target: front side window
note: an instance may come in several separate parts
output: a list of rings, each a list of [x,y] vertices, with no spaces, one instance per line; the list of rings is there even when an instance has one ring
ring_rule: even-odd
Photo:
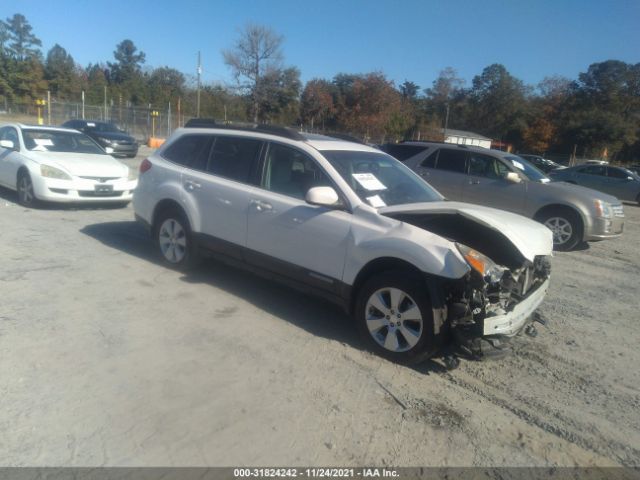
[[[198,170],[205,171],[213,138],[211,135],[199,135],[185,135],[179,138],[161,153],[162,157],[172,162]]]
[[[469,155],[469,175],[478,176],[493,179],[499,179],[504,178],[509,171],[510,171],[504,164],[494,157],[473,152]]]
[[[465,173],[465,168],[467,152],[462,150],[440,149],[436,165],[436,169],[450,171],[460,173]]]
[[[429,147],[425,145],[415,145],[393,144],[388,144],[382,149],[387,153],[397,159],[397,160],[404,161],[412,157],[429,149]]]
[[[230,137],[220,136],[216,138],[207,170],[211,173],[226,178],[240,182],[247,183],[250,177],[254,163],[256,162],[262,146],[262,142],[258,140],[240,137]]]
[[[514,167],[515,171],[532,181],[540,183],[548,183],[550,180],[545,174],[538,169],[530,162],[519,156],[512,155],[508,155],[503,157],[504,160],[508,162]]]
[[[39,129],[23,129],[23,137],[26,148],[31,151],[50,152],[80,153],[91,154],[102,154],[106,155],[105,151],[89,137],[81,133]]]
[[[380,152],[346,151],[328,151],[322,151],[323,156],[327,159],[362,201],[376,208],[380,207],[412,203],[439,201],[444,199],[435,189],[418,177],[402,163],[386,154]]]
[[[265,162],[261,186],[270,191],[300,199],[304,199],[309,189],[319,186],[333,186],[327,176],[313,160],[305,154],[293,148],[273,143],[269,146]]]
[[[613,178],[622,179],[626,179],[629,177],[634,177],[634,175],[630,172],[623,169],[618,168],[608,167],[608,176]]]

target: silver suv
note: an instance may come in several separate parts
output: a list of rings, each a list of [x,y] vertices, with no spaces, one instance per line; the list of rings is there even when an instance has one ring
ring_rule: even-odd
[[[565,183],[553,182],[541,172],[519,156],[501,151],[443,143],[419,142],[406,142],[399,144],[386,144],[382,149],[403,162],[449,199],[488,206],[514,212],[536,220],[547,226],[553,233],[554,247],[558,250],[572,250],[579,242],[601,240],[619,236],[623,233],[624,217],[622,204],[617,198],[591,189]]]
[[[212,256],[339,304],[356,318],[359,330],[372,349],[395,361],[414,362],[424,359],[454,339],[468,351],[480,356],[483,345],[517,334],[531,322],[532,313],[542,301],[548,287],[552,246],[551,233],[545,227],[521,216],[479,206],[443,201],[443,197],[403,164],[376,149],[361,144],[274,127],[226,127],[197,120],[191,128],[178,129],[158,151],[142,162],[133,204],[137,219],[147,225],[161,259],[169,266],[182,269],[193,265],[201,255]]]

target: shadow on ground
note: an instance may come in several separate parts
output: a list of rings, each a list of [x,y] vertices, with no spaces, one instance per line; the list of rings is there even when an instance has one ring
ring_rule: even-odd
[[[218,261],[206,259],[200,267],[189,273],[185,273],[181,280],[188,283],[201,284],[208,284],[244,300],[264,311],[307,331],[311,334],[340,342],[361,351],[366,349],[358,334],[352,318],[337,306],[307,294],[301,293],[239,268],[233,267]],[[164,266],[156,255],[148,233],[140,223],[132,221],[122,221],[95,224],[86,226],[79,231],[110,247],[158,265]],[[440,364],[431,360],[412,367],[421,374],[440,373],[447,370]]]

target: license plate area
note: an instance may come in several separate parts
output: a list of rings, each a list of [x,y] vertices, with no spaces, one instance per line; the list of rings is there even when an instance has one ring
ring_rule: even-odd
[[[100,185],[95,185],[94,190],[96,195],[109,195],[113,193],[113,185],[99,184]]]

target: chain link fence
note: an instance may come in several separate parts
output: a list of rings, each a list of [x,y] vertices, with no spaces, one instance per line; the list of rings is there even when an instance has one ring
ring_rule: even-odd
[[[79,119],[108,122],[113,123],[141,142],[145,142],[151,137],[157,137],[166,138],[177,128],[181,127],[192,116],[186,116],[181,112],[172,112],[168,105],[164,110],[152,106],[146,107],[90,105],[81,103],[53,101],[40,106],[35,104],[17,103],[0,105],[0,123],[13,122],[59,126],[70,119]]]

